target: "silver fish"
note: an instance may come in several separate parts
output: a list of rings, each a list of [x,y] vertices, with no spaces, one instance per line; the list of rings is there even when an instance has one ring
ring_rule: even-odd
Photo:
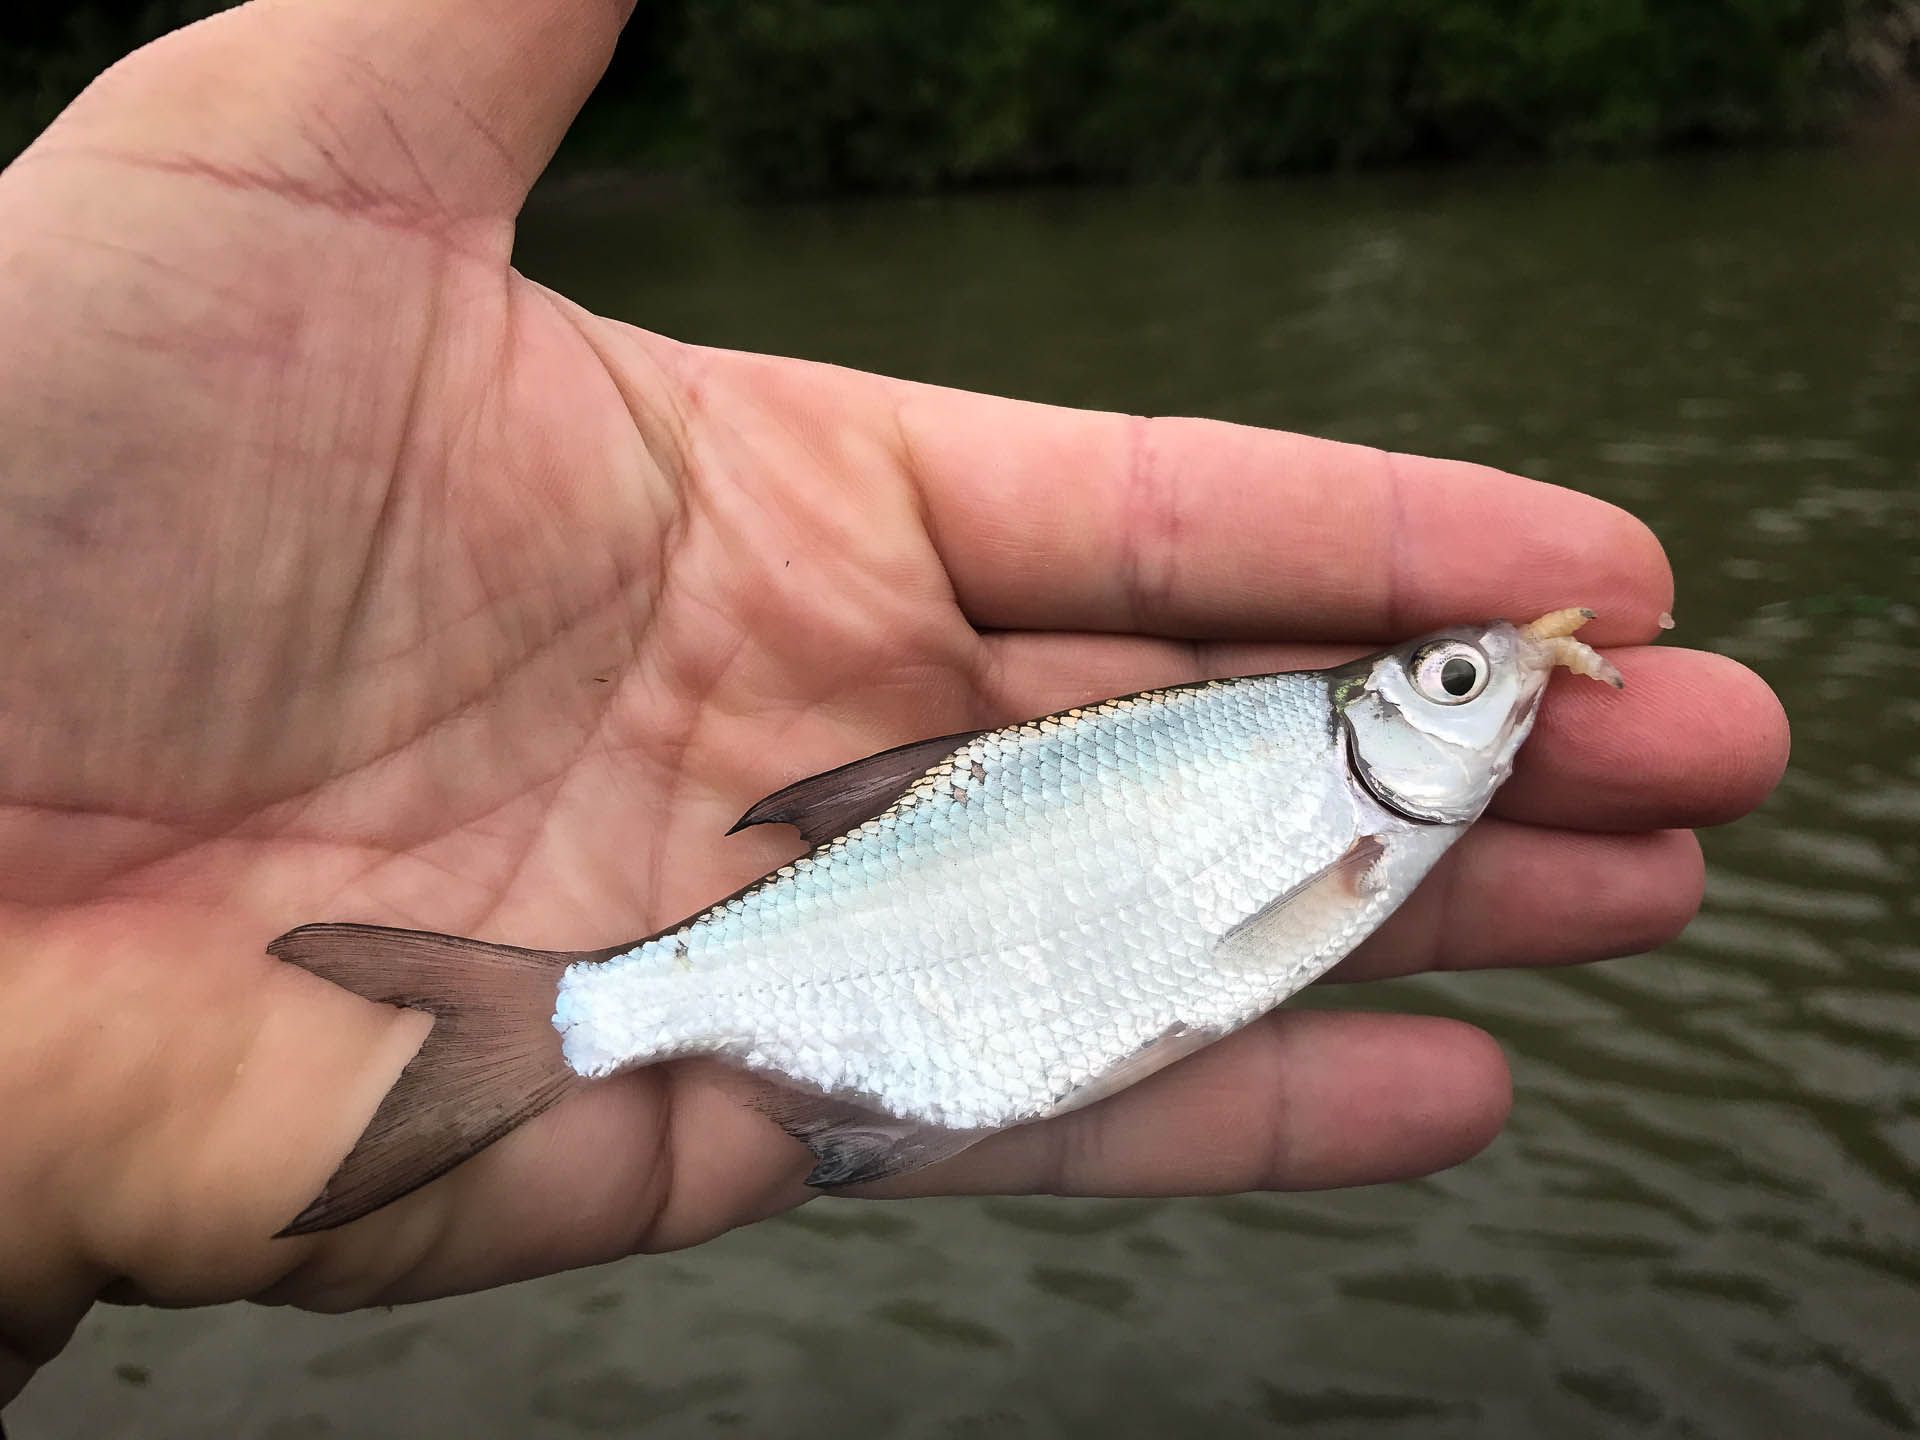
[[[715,1057],[755,1084],[755,1102],[814,1153],[808,1184],[833,1188],[900,1174],[954,1154],[997,1130],[1054,1116],[1109,1096],[1268,1011],[1346,956],[1399,906],[1507,779],[1554,665],[1621,684],[1614,667],[1570,635],[1592,612],[1573,608],[1520,627],[1501,621],[1446,630],[1335,669],[1219,680],[1126,696],[1010,727],[915,742],[796,783],[755,805],[735,827],[790,822],[816,849],[658,935],[591,953],[526,950],[435,934],[353,925],[307,925],[277,939],[269,951],[372,999],[430,1010],[436,1024],[324,1191],[283,1233],[330,1228],[376,1209],[453,1167],[582,1084],[634,1067],[690,1056]]]

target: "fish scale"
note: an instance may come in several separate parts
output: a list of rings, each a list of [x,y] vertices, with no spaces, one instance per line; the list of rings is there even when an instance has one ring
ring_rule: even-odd
[[[556,1013],[570,1065],[587,1077],[678,1055],[717,1055],[828,1093],[855,1096],[897,1118],[949,1129],[991,1129],[1049,1113],[1175,1028],[1223,1032],[1270,1007],[1344,953],[1387,898],[1363,902],[1267,968],[1213,963],[1220,939],[1273,899],[1326,868],[1364,833],[1404,834],[1413,828],[1354,790],[1341,763],[1324,681],[1310,674],[1209,683],[1100,705],[967,742],[883,813],[724,906],[606,961],[573,966],[562,979]],[[983,1067],[990,1036],[1011,1063]]]

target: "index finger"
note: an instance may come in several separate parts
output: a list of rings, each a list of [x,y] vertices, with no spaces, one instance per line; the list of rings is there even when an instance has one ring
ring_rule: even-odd
[[[1499,616],[1526,620],[1560,606],[1587,605],[1602,617],[1581,638],[1608,645],[1650,639],[1672,601],[1672,577],[1658,539],[1633,515],[1590,496],[1483,467],[1214,421],[1084,412],[914,385],[899,398],[899,427],[935,543],[969,619],[982,628],[1115,630],[1176,637],[1281,636],[1294,639],[1391,640],[1449,623]]]

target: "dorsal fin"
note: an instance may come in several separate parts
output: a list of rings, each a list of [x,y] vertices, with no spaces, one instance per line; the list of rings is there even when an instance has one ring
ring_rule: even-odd
[[[731,834],[754,825],[778,823],[794,824],[808,845],[818,845],[848,831],[886,810],[922,775],[982,732],[978,730],[931,738],[902,745],[795,782],[757,802],[727,833]]]

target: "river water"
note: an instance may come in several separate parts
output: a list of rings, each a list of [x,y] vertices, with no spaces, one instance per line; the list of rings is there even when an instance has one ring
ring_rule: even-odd
[[[538,196],[520,241],[523,268],[593,307],[684,338],[787,353],[1059,402],[1222,417],[1482,460],[1595,492],[1644,515],[1667,543],[1679,575],[1678,640],[1739,656],[1779,689],[1796,727],[1793,768],[1762,813],[1708,839],[1708,903],[1686,936],[1656,956],[1582,970],[1431,977],[1340,993],[1339,1003],[1431,1010],[1473,1019],[1505,1042],[1518,1085],[1512,1126],[1485,1156],[1431,1181],[1360,1192],[1179,1202],[956,1201],[884,1206],[828,1201],[704,1248],[406,1310],[332,1319],[236,1306],[185,1315],[100,1310],[8,1418],[16,1436],[757,1435],[1072,1437],[1146,1434],[1863,1436],[1920,1430],[1920,753],[1920,153],[1885,150],[1689,159],[1639,167],[1454,172],[1201,190],[1039,192],[761,210],[577,183]]]

